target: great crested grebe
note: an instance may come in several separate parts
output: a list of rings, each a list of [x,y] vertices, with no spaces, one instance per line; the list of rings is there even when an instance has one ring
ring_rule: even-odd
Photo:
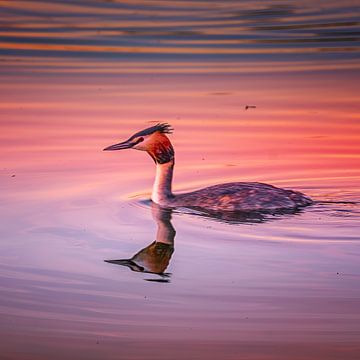
[[[294,210],[314,203],[310,198],[300,192],[278,188],[268,184],[253,182],[234,182],[216,185],[187,193],[177,194],[172,194],[172,181],[174,165],[174,150],[171,143],[166,134],[171,134],[173,130],[169,124],[165,123],[160,123],[156,125],[143,130],[136,133],[127,140],[123,142],[106,147],[105,151],[119,150],[132,148],[137,150],[146,151],[153,159],[156,165],[156,174],[151,197],[152,201],[163,207],[174,208],[179,207],[198,208],[215,212],[230,212],[273,211]]]

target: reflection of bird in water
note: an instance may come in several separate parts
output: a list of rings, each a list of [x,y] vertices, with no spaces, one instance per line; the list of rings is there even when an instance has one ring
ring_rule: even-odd
[[[294,210],[312,204],[312,200],[300,192],[278,188],[268,184],[253,182],[235,182],[216,185],[191,192],[176,195],[172,193],[172,182],[174,163],[174,151],[171,143],[166,135],[172,132],[170,125],[166,124],[158,124],[136,133],[127,140],[123,142],[107,147],[103,150],[118,150],[132,148],[138,150],[146,151],[152,157],[156,164],[156,175],[152,193],[152,201],[162,206],[171,208],[180,207],[201,208],[209,211],[222,212],[226,211],[235,212],[266,211],[274,212],[285,210]]]
[[[170,275],[164,272],[168,266],[171,257],[174,250],[174,240],[176,232],[171,223],[171,209],[164,209],[152,202],[152,214],[154,219],[157,224],[157,229],[156,240],[149,245],[138,252],[131,259],[110,260],[106,260],[106,262],[129,267],[132,271],[156,274],[160,275],[163,279],[153,279],[148,281],[169,282],[165,279]]]

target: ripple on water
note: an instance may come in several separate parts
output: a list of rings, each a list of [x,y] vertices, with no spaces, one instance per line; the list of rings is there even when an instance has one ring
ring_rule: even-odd
[[[358,7],[355,1],[151,1],[27,1],[0,1],[1,20],[0,39],[0,87],[1,205],[0,280],[0,351],[3,358],[73,359],[188,359],[197,358],[234,360],[239,358],[288,360],[294,358],[359,359],[360,290],[359,283],[359,204],[340,203],[359,199],[359,118],[358,113],[359,34]],[[158,229],[152,218],[148,190],[132,197],[127,194],[150,187],[153,169],[150,160],[138,153],[104,154],[100,149],[126,137],[152,120],[170,122],[176,129],[173,138],[177,156],[176,183],[182,191],[227,181],[261,181],[302,191],[317,200],[334,201],[314,204],[295,214],[260,215],[235,221],[226,217],[212,217],[197,209],[175,209],[171,220],[176,233],[173,249],[152,246]],[[159,254],[168,277],[140,273],[103,261],[107,259],[128,259],[137,255],[150,268]]]
[[[294,212],[270,214],[264,214],[256,212],[243,214],[225,213],[210,214],[198,209],[185,208],[183,207],[172,210],[173,218],[180,219],[189,228],[199,227],[206,231],[215,231],[214,237],[218,237],[221,231],[230,235],[230,237],[242,239],[247,237],[252,240],[271,241],[320,243],[331,242],[360,242],[360,237],[358,234],[358,221],[360,213],[360,203],[356,202],[342,201],[328,201],[324,202],[319,202]],[[127,202],[129,206],[141,210],[145,216],[151,209],[152,200],[141,198],[138,196]],[[237,237],[232,236],[235,229],[236,233],[240,228],[243,231]],[[251,234],[245,229],[249,229],[249,225],[251,228]],[[329,227],[333,228],[331,232],[328,231]],[[258,224],[258,228],[253,227]]]

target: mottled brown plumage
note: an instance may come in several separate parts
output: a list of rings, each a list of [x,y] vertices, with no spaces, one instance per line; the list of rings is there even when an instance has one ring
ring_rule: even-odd
[[[173,206],[196,207],[203,208],[214,211],[263,211],[261,210],[273,211],[289,209],[293,209],[311,204],[312,200],[299,192],[278,188],[268,184],[253,182],[249,183],[243,182],[235,182],[222,184],[212,186],[188,193],[183,194],[179,194],[170,199],[168,205]]]

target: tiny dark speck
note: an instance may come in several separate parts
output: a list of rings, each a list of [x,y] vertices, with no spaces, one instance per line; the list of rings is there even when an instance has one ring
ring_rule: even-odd
[[[17,176],[14,174],[10,177],[14,177],[13,178]]]

